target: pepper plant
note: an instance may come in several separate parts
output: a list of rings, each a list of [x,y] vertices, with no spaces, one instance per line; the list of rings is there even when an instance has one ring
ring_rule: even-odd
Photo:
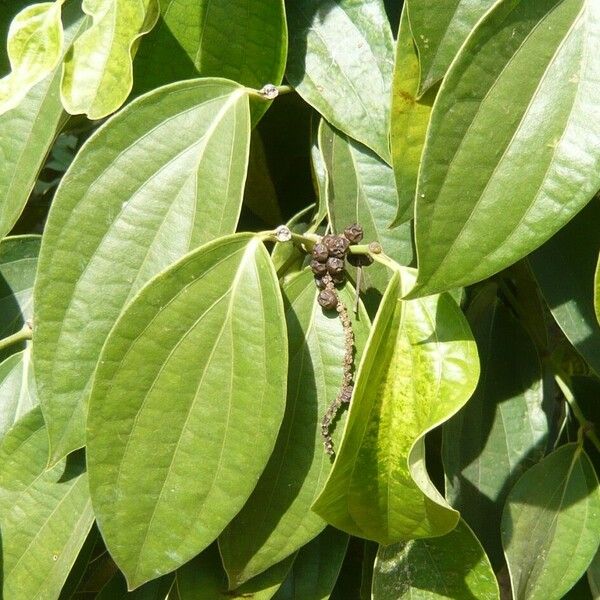
[[[6,600],[101,598],[337,600],[598,598],[600,593],[600,435],[600,274],[600,7],[598,0],[178,0],[15,0],[0,3],[0,29],[7,44],[0,57],[0,510],[2,597]]]

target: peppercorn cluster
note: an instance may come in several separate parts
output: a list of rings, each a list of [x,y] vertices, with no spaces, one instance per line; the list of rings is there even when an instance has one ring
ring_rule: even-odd
[[[318,302],[325,310],[335,310],[338,306],[338,297],[335,291],[335,286],[345,281],[345,263],[350,245],[359,243],[363,237],[363,228],[357,224],[353,224],[345,228],[343,235],[335,235],[329,234],[322,237],[320,242],[313,247],[310,266],[315,276],[316,285],[321,291],[318,297]],[[351,263],[352,254],[348,260]]]

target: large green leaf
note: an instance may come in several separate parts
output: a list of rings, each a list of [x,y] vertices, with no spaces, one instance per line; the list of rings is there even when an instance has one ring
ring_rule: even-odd
[[[180,600],[214,600],[218,598],[227,598],[236,599],[251,598],[255,600],[271,600],[284,581],[294,561],[295,555],[289,557],[246,583],[238,589],[229,591],[227,585],[227,577],[222,566],[217,546],[215,543],[197,557],[179,569],[176,576],[176,585]]]
[[[456,526],[459,514],[449,506],[430,480],[425,467],[424,434],[449,418],[461,408],[475,389],[479,373],[477,350],[467,323],[454,299],[448,293],[407,302],[399,298],[413,283],[412,270],[402,270],[402,284],[396,272],[384,296],[359,368],[355,390],[341,445],[325,488],[312,508],[331,524],[354,535],[374,540],[385,545],[408,539],[444,535]]]
[[[31,363],[31,350],[28,348],[9,357],[0,364],[0,440],[9,429],[24,415],[38,404],[34,378]]]
[[[500,596],[499,588],[490,563],[480,543],[468,526],[461,520],[455,529],[444,536],[428,539],[416,540],[380,547],[374,569],[372,600],[428,600],[443,599],[454,600],[458,599],[499,600]]]
[[[364,243],[378,240],[386,253],[400,264],[409,265],[413,260],[412,222],[406,222],[399,228],[391,231],[390,226],[398,211],[398,198],[393,170],[370,150],[324,122],[319,131],[319,142],[325,165],[327,176],[327,205],[334,230],[340,232],[347,226],[353,223],[358,223],[364,228]],[[388,270],[379,264],[375,264],[364,270],[365,289],[374,288],[383,294],[389,280]]]
[[[600,375],[600,325],[596,317],[594,302],[594,278],[598,255],[598,231],[600,231],[600,200],[594,199],[577,217],[528,258],[529,262],[547,303],[556,321],[569,340],[596,373]]]
[[[132,55],[140,37],[150,31],[157,21],[159,14],[158,0],[83,0],[82,5],[83,11],[91,17],[91,25],[75,42],[65,58],[61,86],[61,96],[64,107],[71,114],[86,114],[89,119],[100,119],[112,113],[124,103],[132,89],[133,81]]]
[[[420,96],[434,84],[442,78],[459,49],[477,22],[497,0],[438,0],[434,3],[423,0],[407,0],[410,25],[418,51],[422,72],[419,79],[418,95]]]
[[[479,351],[481,366],[480,382],[471,400],[461,411],[443,426],[443,457],[446,479],[446,499],[458,510],[482,542],[495,566],[503,562],[500,535],[500,521],[505,498],[516,479],[529,467],[543,458],[548,432],[548,419],[542,407],[543,395],[542,367],[534,345],[522,327],[496,297],[495,286],[479,295],[469,307],[468,317]]]
[[[0,338],[4,338],[21,330],[24,324],[32,319],[33,315],[32,294],[36,273],[41,237],[36,235],[8,237],[0,241]],[[0,351],[0,360],[5,359],[11,352],[25,347],[16,345]]]
[[[416,231],[419,272],[415,294],[425,295],[479,281],[502,269],[534,250],[577,213],[600,187],[600,62],[597,51],[600,41],[600,3],[594,0],[508,0],[498,3],[484,18],[468,39],[443,82],[435,102],[424,151],[417,194]]]
[[[344,332],[340,319],[331,319],[331,313],[323,311],[316,301],[318,293],[311,270],[306,270],[284,287],[289,347],[289,368],[286,413],[273,454],[248,502],[219,538],[219,546],[232,588],[237,586],[298,550],[325,528],[326,522],[310,510],[310,506],[320,492],[331,469],[331,459],[324,451],[321,433],[321,419],[339,392],[343,379],[344,353]],[[353,321],[357,361],[360,357],[369,333],[369,319],[363,309]],[[347,286],[339,292],[342,300],[349,308],[354,304],[354,292]],[[346,415],[345,411],[335,425],[334,446],[338,443]]]
[[[274,600],[327,600],[336,582],[345,555],[349,536],[329,526],[317,537],[299,551],[293,564],[292,568],[283,584],[274,597]]]
[[[600,496],[597,478],[590,460],[580,445],[574,443],[563,446],[532,467],[518,480],[508,496],[502,519],[502,541],[509,569],[515,600],[532,600],[562,597],[585,572],[600,545]]]
[[[147,280],[194,247],[236,229],[246,173],[250,128],[248,101],[245,89],[223,79],[205,79],[169,85],[132,103],[100,129],[80,151],[56,193],[45,230],[35,291],[34,359],[40,399],[49,431],[53,462],[84,443],[84,421],[89,385],[103,342],[126,303]]]
[[[395,224],[400,224],[413,218],[418,174],[424,142],[437,89],[433,89],[420,99],[417,98],[420,73],[419,60],[408,19],[406,2],[403,8],[396,50],[392,92],[390,135],[391,157],[394,170],[399,201],[394,221]]]
[[[93,523],[93,513],[89,496],[84,457],[81,453],[47,471],[48,439],[41,411],[37,408],[20,420],[3,439],[0,448],[0,525],[2,536],[3,597],[12,600],[30,600],[34,598],[57,598],[60,591]]]
[[[0,150],[2,157],[0,164],[0,238],[5,236],[13,227],[24,208],[61,123],[64,114],[59,93],[61,68],[57,66],[50,75],[31,88],[16,107],[4,114],[0,115]],[[79,7],[73,2],[63,8],[64,36],[64,49],[69,48],[74,39],[83,28],[84,20]]]
[[[385,160],[389,160],[389,103],[393,61],[393,38],[382,0],[306,0],[302,2],[290,0],[287,5],[290,34],[290,51],[287,68],[287,78],[301,96],[337,128],[370,148]]]
[[[284,412],[287,368],[287,339],[282,301],[273,265],[260,240],[246,233],[219,239],[190,254],[156,277],[139,293],[117,321],[103,348],[90,397],[87,444],[91,491],[97,520],[111,554],[133,588],[177,568],[208,546],[240,510],[251,493],[272,451]]]
[[[63,0],[56,0],[56,2],[45,2],[28,6],[16,15],[12,22],[8,32],[7,51],[12,71],[0,80],[0,115],[16,107],[25,97],[31,88],[44,79],[56,68],[63,51],[63,28],[61,20],[61,7]]]

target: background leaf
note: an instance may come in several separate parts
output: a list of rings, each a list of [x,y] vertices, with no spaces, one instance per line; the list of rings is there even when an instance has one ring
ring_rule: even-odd
[[[450,599],[499,600],[500,594],[495,576],[490,563],[481,545],[469,527],[461,519],[455,529],[444,536],[399,543],[388,546],[380,546],[374,568],[373,591],[372,600],[429,600],[446,598]]]
[[[589,458],[578,444],[567,444],[546,457],[543,461],[529,469],[518,481],[508,496],[502,519],[502,540],[509,568],[515,600],[533,600],[549,598],[561,598],[577,581],[584,573],[596,552],[600,541],[600,498],[597,478]]]
[[[465,407],[443,426],[443,460],[446,479],[446,498],[453,507],[459,511],[481,541],[496,568],[503,562],[500,534],[500,521],[505,498],[517,478],[529,467],[543,457],[548,435],[548,419],[543,408],[543,379],[542,368],[534,345],[520,324],[502,304],[496,295],[496,286],[491,286],[479,293],[470,306],[467,315],[478,347],[481,364],[481,376],[476,391]]]
[[[29,600],[40,597],[57,597],[93,523],[93,514],[89,496],[84,457],[81,453],[47,471],[48,439],[40,409],[35,409],[18,422],[4,438],[0,447],[0,525],[2,533],[3,597],[18,600]]]
[[[122,574],[117,572],[113,578],[101,589],[100,593],[96,596],[96,600],[134,600],[163,600],[168,597],[169,592],[174,585],[174,575],[170,574],[156,580],[150,582],[131,592],[128,591],[126,581]]]
[[[393,58],[393,37],[381,0],[365,0],[359,3],[349,0],[307,0],[302,2],[292,1],[287,3],[290,46],[286,77],[301,96],[337,128],[369,147],[385,160],[389,161],[389,103]]]
[[[594,277],[600,244],[598,233],[600,229],[600,200],[594,199],[583,211],[539,249],[528,257],[529,262],[547,303],[556,321],[569,340],[596,373],[600,375],[600,326],[596,317],[594,305]]]
[[[420,77],[418,96],[422,94],[443,77],[452,60],[467,37],[481,17],[493,6],[496,0],[439,0],[432,4],[424,0],[407,0],[410,24],[418,51],[422,73]]]
[[[284,412],[287,369],[287,339],[280,289],[268,253],[258,239],[246,234],[222,238],[186,256],[149,283],[127,308],[111,332],[102,351],[90,399],[87,444],[90,486],[96,517],[110,552],[132,589],[180,566],[212,543],[248,499],[271,454]],[[160,436],[155,432],[160,422]]]
[[[331,469],[331,458],[324,451],[320,421],[339,392],[343,379],[344,333],[341,321],[316,303],[318,293],[311,270],[305,270],[284,286],[289,347],[289,362],[286,412],[272,456],[248,502],[219,538],[219,546],[231,587],[235,587],[295,552],[311,540],[325,528],[326,522],[309,509],[321,489]],[[359,360],[369,332],[369,320],[363,308],[357,317],[352,318],[356,350],[355,361]],[[338,291],[341,299],[350,308],[354,302],[354,292],[348,285]],[[334,446],[338,443],[346,415],[344,410],[334,426]]]
[[[600,186],[600,153],[597,141],[600,135],[600,61],[595,50],[600,42],[600,4],[592,0],[547,0],[535,3],[513,0],[499,3],[484,18],[466,42],[442,84],[432,114],[424,152],[417,197],[416,240],[420,272],[414,294],[425,295],[479,281],[508,266],[538,247],[583,208]]]
[[[424,435],[458,411],[474,391],[479,373],[476,346],[460,309],[449,294],[405,302],[400,299],[402,290],[396,273],[384,296],[360,365],[349,415],[341,445],[325,488],[312,507],[315,511],[333,525],[345,531],[386,545],[402,540],[442,535],[453,529],[458,521],[458,513],[450,508],[429,478],[425,466]],[[410,270],[402,270],[402,289],[408,289],[414,276]]]
[[[51,441],[52,460],[56,460],[84,444],[84,418],[90,380],[105,338],[128,300],[147,280],[194,247],[235,230],[241,205],[247,163],[250,128],[248,102],[244,89],[227,80],[206,79],[169,85],[132,103],[96,132],[80,151],[57,191],[44,233],[35,298],[34,358],[39,393]],[[109,290],[109,294],[99,299],[98,290]]]
[[[61,19],[61,0],[54,2],[45,2],[28,6],[15,16],[9,29],[7,44],[7,51],[11,66],[11,72],[0,80],[0,115],[17,106],[27,94],[29,90],[52,72],[60,60],[63,49],[63,31]]]
[[[62,103],[69,114],[86,114],[89,119],[100,119],[112,113],[124,103],[132,88],[133,78],[132,57],[138,38],[150,31],[157,21],[159,14],[158,0],[141,0],[134,2],[127,0],[83,0],[82,5],[83,11],[91,17],[91,25],[75,42],[65,58],[61,87]]]

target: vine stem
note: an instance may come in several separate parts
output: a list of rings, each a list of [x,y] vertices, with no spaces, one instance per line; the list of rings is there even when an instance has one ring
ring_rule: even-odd
[[[15,333],[0,340],[0,351],[14,344],[18,343],[32,339],[32,330],[30,324],[25,324],[21,330]]]
[[[580,430],[593,444],[600,453],[600,439],[594,430],[592,424],[586,419],[569,386],[561,374],[556,373],[554,377],[556,382],[566,399],[569,406],[580,425]]]

